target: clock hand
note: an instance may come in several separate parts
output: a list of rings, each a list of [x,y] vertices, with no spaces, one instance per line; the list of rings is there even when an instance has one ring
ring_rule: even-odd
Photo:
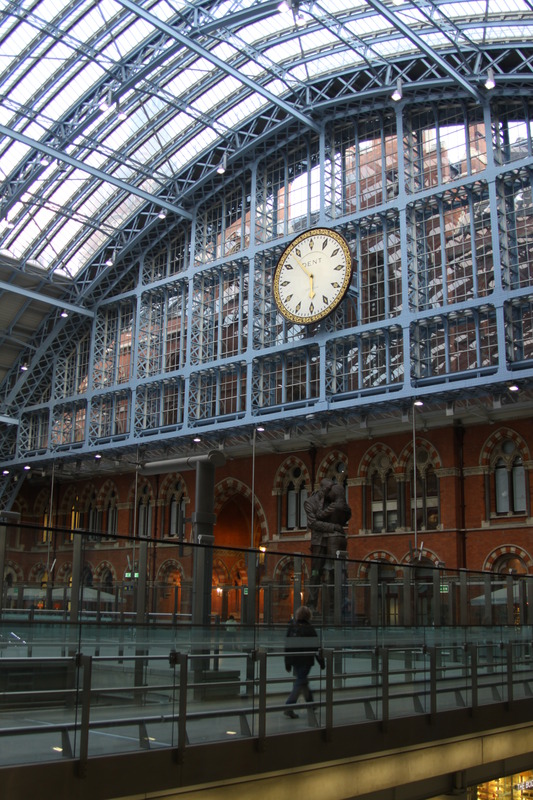
[[[293,257],[296,262],[308,277],[311,279],[314,278],[312,274],[297,257],[293,255],[292,257]]]
[[[311,299],[315,296],[315,292],[313,290],[313,275],[311,274],[309,274],[310,283],[310,287],[309,296]]]

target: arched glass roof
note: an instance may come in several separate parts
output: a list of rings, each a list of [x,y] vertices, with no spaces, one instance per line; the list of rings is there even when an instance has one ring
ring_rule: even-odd
[[[274,127],[295,122],[312,129],[320,125],[322,109],[340,93],[389,93],[400,77],[406,91],[447,79],[475,97],[483,75],[491,66],[497,82],[512,43],[532,40],[533,6],[530,0],[490,0],[447,2],[440,0],[294,0],[282,11],[279,0],[190,0],[75,0],[59,4],[54,0],[1,1],[0,74],[2,93],[0,108],[0,249],[15,258],[19,267],[71,283],[95,257],[119,246],[121,230],[142,212],[145,219],[170,212],[186,219],[191,216],[192,192],[205,177],[214,175],[221,160],[241,158],[246,145]],[[359,77],[343,84],[342,76],[349,73]],[[415,56],[419,63],[416,74],[411,69]]]

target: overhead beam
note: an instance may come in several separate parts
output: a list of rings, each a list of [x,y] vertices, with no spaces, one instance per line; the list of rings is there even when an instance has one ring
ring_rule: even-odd
[[[117,0],[118,3],[166,34],[200,57],[204,58],[221,70],[263,97],[308,127],[318,132],[320,128],[315,121],[278,97],[247,76],[216,56],[208,49],[200,45],[193,40],[187,37],[131,0]]]
[[[18,426],[19,424],[19,420],[13,418],[5,415],[0,414],[0,423]]]
[[[46,295],[0,280],[0,290],[20,295],[26,298],[59,308],[92,318],[96,317],[94,312],[82,307],[64,301],[60,299],[52,298]]]
[[[72,157],[65,153],[6,126],[0,124],[0,134],[26,145],[37,151],[99,179],[120,189],[148,201],[189,220],[192,220],[192,214],[181,207],[169,202],[134,185],[121,180],[78,159]]]
[[[425,53],[444,71],[458,84],[477,100],[481,101],[481,96],[477,88],[472,85],[465,77],[458,72],[430,46],[425,43],[423,39],[398,17],[396,13],[379,0],[367,0],[367,4],[373,8],[386,19],[423,52]]]

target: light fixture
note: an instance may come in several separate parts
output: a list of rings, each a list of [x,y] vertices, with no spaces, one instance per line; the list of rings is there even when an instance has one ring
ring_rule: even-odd
[[[29,465],[25,465],[24,468],[25,471],[29,471],[31,470],[31,466]]]
[[[63,310],[60,315],[63,318],[67,318],[69,315],[67,311],[65,310]]]
[[[224,153],[222,159],[219,164],[217,168],[217,173],[221,175],[225,173],[227,168],[227,155],[228,154]]]
[[[195,436],[193,439],[194,442],[197,443],[201,442],[201,437],[199,436]]]
[[[23,371],[27,371],[29,368],[27,364],[25,363],[23,363],[20,368],[22,372]]]
[[[117,112],[118,110],[117,116],[118,120],[123,121],[127,119],[128,118],[128,114],[127,113],[124,109],[117,106]]]
[[[418,399],[414,401],[413,405],[419,407],[423,406],[424,404],[422,400]]]
[[[491,90],[495,88],[495,83],[494,72],[492,67],[489,67],[487,73],[487,77],[484,85],[487,90]]]
[[[95,460],[100,460],[102,457],[102,455],[98,453],[96,454],[95,455]]]
[[[3,475],[6,476],[10,474],[10,471],[8,469],[4,469],[2,472]]]
[[[516,384],[512,384],[507,388],[512,392],[518,392],[519,390],[519,386]]]
[[[164,209],[161,209],[158,214],[158,218],[163,220],[166,219],[167,213]]]
[[[391,96],[391,99],[396,102],[400,101],[402,99],[403,95],[402,86],[402,82],[401,78],[398,78],[396,82],[396,87]]]
[[[257,433],[258,432],[264,432],[265,429],[264,426],[260,425],[256,428]]]
[[[113,257],[110,256],[105,262],[108,267],[109,267],[113,266],[114,262]]]

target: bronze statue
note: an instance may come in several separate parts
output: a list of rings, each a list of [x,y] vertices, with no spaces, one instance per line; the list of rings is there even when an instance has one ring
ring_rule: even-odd
[[[311,534],[311,554],[312,558],[311,581],[308,603],[311,608],[316,608],[318,597],[319,584],[323,577],[324,569],[332,569],[332,561],[338,551],[346,551],[346,537],[344,528],[351,516],[351,510],[346,502],[343,486],[328,479],[322,479],[319,488],[304,503],[304,507],[307,517],[307,524]]]

